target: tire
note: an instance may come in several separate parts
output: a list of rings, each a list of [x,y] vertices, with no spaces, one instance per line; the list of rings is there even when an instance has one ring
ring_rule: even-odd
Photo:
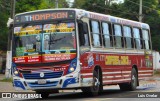
[[[100,75],[99,70],[94,70],[93,75],[93,83],[91,87],[82,88],[81,90],[84,92],[82,93],[93,96],[97,96],[100,92],[101,91],[103,90],[102,81],[100,78]]]
[[[126,91],[130,90],[129,83],[122,83],[120,84],[119,85],[121,91]]]
[[[137,89],[136,88],[138,83],[138,78],[137,73],[135,69],[136,68],[133,68],[131,74],[131,82],[129,83],[123,83],[119,84],[120,90],[123,91],[130,91],[128,90],[132,91]]]
[[[133,68],[131,74],[131,81],[129,85],[131,91],[136,90],[136,89],[138,82],[138,76],[136,71],[135,68]]]

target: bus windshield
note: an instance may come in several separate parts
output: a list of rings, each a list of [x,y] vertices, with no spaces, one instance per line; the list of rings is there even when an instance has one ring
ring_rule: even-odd
[[[75,33],[74,29],[75,29],[74,23],[58,23],[56,24],[45,24],[44,27],[43,40],[42,51],[46,52],[51,51],[62,50],[66,51],[64,50],[75,50],[76,48],[75,37]]]
[[[54,62],[58,61],[69,60],[75,58],[76,54],[76,47],[75,28],[75,24],[72,22],[64,22],[66,23],[59,22],[61,23],[56,23],[31,25],[28,24],[20,26],[14,28],[14,41],[15,45],[13,48],[15,55],[14,53],[15,60],[17,56],[18,57],[23,57],[18,59],[18,62],[22,62],[22,60],[21,59],[26,62]]]
[[[30,53],[34,54],[38,54],[39,51],[40,53],[41,46],[40,48],[41,36],[40,38],[41,34],[40,34],[42,31],[42,25],[29,25],[27,26],[23,27],[25,26],[15,27],[14,30],[15,40],[15,44],[16,56],[20,56],[29,55]]]

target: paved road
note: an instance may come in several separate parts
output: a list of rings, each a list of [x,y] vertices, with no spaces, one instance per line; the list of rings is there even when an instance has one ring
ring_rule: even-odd
[[[18,98],[10,99],[0,99],[0,100],[5,101],[11,101],[15,100],[24,101],[28,101],[35,100],[33,101],[41,100],[45,100],[49,101],[53,100],[58,101],[64,101],[62,100],[69,101],[136,101],[159,101],[160,97],[160,81],[158,79],[160,78],[155,79],[157,80],[149,80],[140,82],[140,86],[139,87],[138,86],[136,91],[128,91],[124,92],[120,91],[119,87],[117,86],[106,86],[104,92],[98,96],[94,97],[88,96],[89,95],[85,95],[79,90],[78,90],[74,92],[65,92],[59,91],[62,93],[58,94],[51,94],[48,99],[16,99]],[[157,94],[159,98],[139,98],[137,97],[143,94],[144,95],[148,94],[149,95],[153,95],[154,93],[155,97]],[[7,88],[8,88],[9,90],[9,84],[6,86],[8,86],[6,89],[5,86],[4,88],[5,83],[3,83],[3,90],[7,90],[8,92]],[[1,81],[0,83],[0,89],[2,88]],[[13,88],[11,91],[12,92]]]

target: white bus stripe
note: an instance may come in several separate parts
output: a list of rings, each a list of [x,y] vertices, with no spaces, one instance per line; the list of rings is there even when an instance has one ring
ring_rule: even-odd
[[[139,76],[142,76],[151,75],[153,74],[139,74]]]
[[[103,74],[115,74],[120,73],[122,72],[103,72]]]
[[[139,70],[138,72],[142,73],[143,72],[153,72],[153,70]]]
[[[93,75],[93,73],[86,73],[84,74],[80,74],[83,76]]]
[[[118,80],[111,80],[103,81],[104,83],[111,82],[116,82],[128,80],[132,80],[130,79],[120,79]]]

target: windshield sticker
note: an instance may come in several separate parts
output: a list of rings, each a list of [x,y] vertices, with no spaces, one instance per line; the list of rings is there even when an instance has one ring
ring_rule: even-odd
[[[34,26],[29,26],[22,28],[24,27],[15,27],[14,30],[14,34],[19,35],[17,36],[28,35],[32,34],[30,35],[35,34],[39,34],[42,28],[42,25],[36,25]]]
[[[26,52],[35,52],[35,48],[34,48],[33,44],[27,44],[26,47]]]
[[[24,56],[24,53],[26,49],[25,47],[19,47],[17,48],[16,49],[16,56]]]
[[[67,54],[65,53],[60,53],[58,54],[44,54],[43,57],[43,61],[50,62],[50,61],[52,62],[55,61],[53,62],[57,61],[61,61],[68,60],[72,59],[76,57],[76,53]]]
[[[44,26],[44,30],[47,32],[45,33],[52,32],[72,32],[73,31],[75,27],[74,23],[60,23],[58,24],[45,24]]]

